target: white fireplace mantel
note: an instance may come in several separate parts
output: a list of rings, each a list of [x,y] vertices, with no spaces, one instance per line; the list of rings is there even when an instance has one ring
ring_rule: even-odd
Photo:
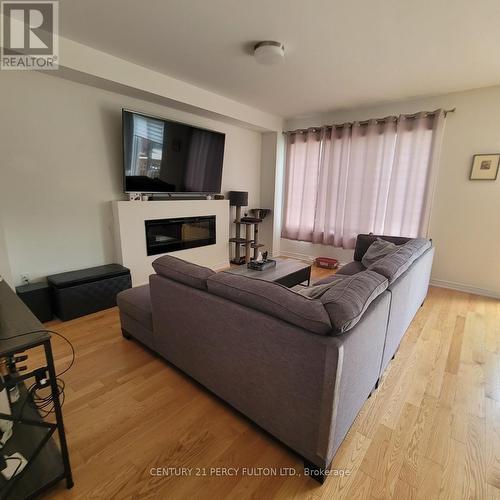
[[[116,252],[118,261],[131,270],[133,287],[148,283],[150,274],[154,272],[151,263],[161,255],[147,256],[145,230],[145,221],[150,220],[183,217],[216,215],[216,244],[195,248],[176,251],[169,254],[216,270],[229,267],[229,200],[171,200],[167,201],[112,201],[114,224]]]

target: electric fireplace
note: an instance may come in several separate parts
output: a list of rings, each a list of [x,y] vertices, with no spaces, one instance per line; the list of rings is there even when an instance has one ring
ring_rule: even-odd
[[[215,215],[210,216],[188,217],[181,218],[145,220],[145,228],[147,255],[156,255],[186,249],[204,246],[211,245],[216,243],[216,221]]]

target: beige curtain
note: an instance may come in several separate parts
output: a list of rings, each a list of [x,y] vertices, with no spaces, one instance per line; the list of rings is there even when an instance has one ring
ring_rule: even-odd
[[[439,110],[432,113],[423,112],[416,115],[393,117],[365,122],[348,123],[341,126],[325,127],[287,134],[286,161],[285,201],[282,237],[353,249],[357,233],[370,233],[414,237],[427,235],[430,211],[434,190],[436,171],[444,124],[444,112]]]

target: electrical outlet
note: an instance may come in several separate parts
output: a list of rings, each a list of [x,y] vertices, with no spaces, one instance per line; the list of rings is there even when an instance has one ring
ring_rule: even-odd
[[[30,275],[28,273],[25,273],[21,274],[21,280],[23,284],[29,284],[30,280]]]

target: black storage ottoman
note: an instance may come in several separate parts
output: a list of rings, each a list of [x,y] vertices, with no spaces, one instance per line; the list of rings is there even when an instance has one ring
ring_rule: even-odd
[[[91,268],[52,275],[46,278],[51,290],[54,312],[56,316],[65,321],[116,306],[116,295],[120,292],[131,287],[131,278],[129,269],[118,264],[110,264]]]

